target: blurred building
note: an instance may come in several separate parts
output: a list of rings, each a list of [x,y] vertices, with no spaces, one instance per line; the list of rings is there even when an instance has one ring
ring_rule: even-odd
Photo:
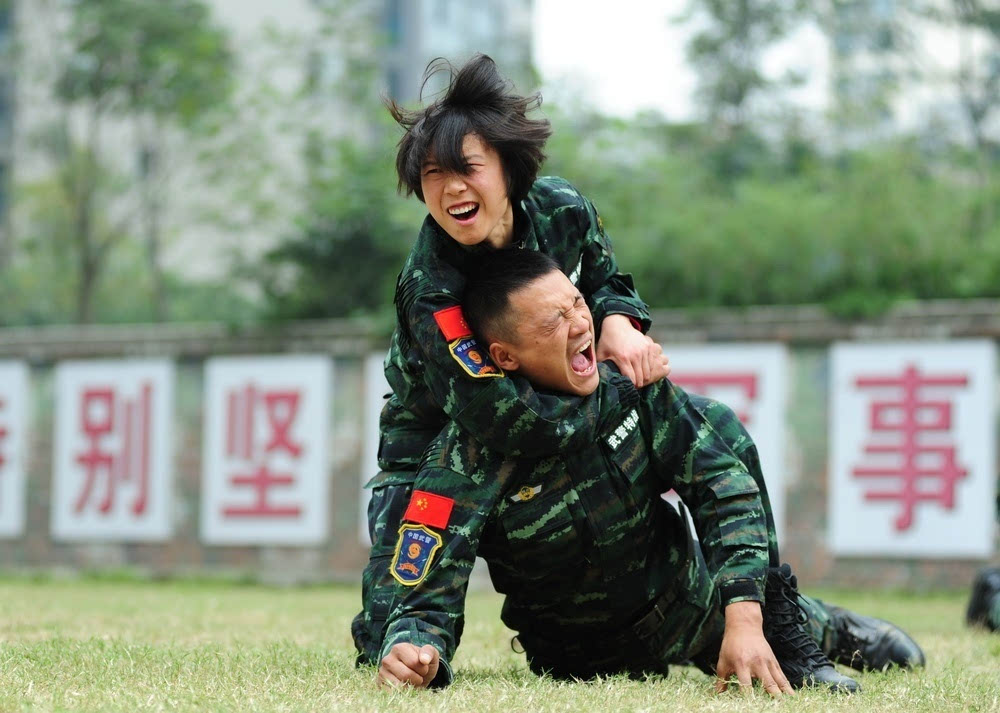
[[[9,231],[8,222],[12,176],[14,121],[14,94],[13,87],[15,79],[11,58],[13,43],[12,39],[13,27],[13,4],[7,0],[0,0],[0,265],[6,252]]]
[[[334,138],[346,136],[363,142],[379,129],[373,117],[385,92],[406,103],[418,97],[423,67],[437,55],[459,62],[475,52],[491,54],[519,87],[531,88],[531,0],[487,0],[477,3],[441,0],[206,0],[213,23],[227,31],[234,61],[233,117],[213,139],[215,145],[194,144],[180,131],[167,136],[159,157],[164,184],[158,191],[170,208],[163,213],[164,265],[195,279],[215,279],[226,275],[234,253],[252,260],[290,230],[303,206],[310,167],[306,162]],[[24,185],[50,180],[54,165],[51,153],[43,148],[44,136],[58,133],[79,140],[87,135],[90,120],[85,107],[67,107],[56,100],[52,90],[69,54],[66,31],[72,21],[71,4],[54,0],[0,0],[0,49],[14,30],[14,14],[20,51],[14,63],[0,62],[0,226],[7,211],[11,181]],[[101,117],[101,160],[120,179],[137,182],[145,164],[132,119],[106,111]],[[233,169],[224,177],[198,163],[207,151]],[[21,211],[15,211],[12,233],[21,234]],[[9,129],[15,107],[18,132],[14,140]],[[15,72],[22,75],[14,96],[10,79]],[[18,155],[16,171],[10,170],[11,154]],[[120,200],[123,214],[130,196]]]
[[[415,101],[419,97],[422,76],[427,63],[438,56],[458,64],[477,51],[490,55],[521,91],[531,91],[537,83],[532,67],[532,0],[483,0],[473,3],[463,0],[384,0],[384,28],[387,47],[383,62],[387,90],[395,100],[406,103]],[[440,88],[440,83],[427,88],[432,92]]]
[[[1000,43],[985,30],[959,21],[962,4],[946,0],[930,0],[918,8],[904,0],[838,0],[830,5],[828,36],[830,43],[829,107],[839,138],[848,143],[861,143],[903,131],[923,130],[933,126],[945,129],[953,136],[969,136],[969,91],[978,84],[982,85],[1000,61]]]

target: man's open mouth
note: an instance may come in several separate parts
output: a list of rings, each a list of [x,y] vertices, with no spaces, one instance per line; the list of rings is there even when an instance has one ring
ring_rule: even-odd
[[[577,375],[584,376],[588,376],[593,372],[596,367],[596,362],[593,347],[593,339],[588,339],[583,343],[575,354],[571,357],[571,368]]]
[[[454,219],[460,223],[466,223],[471,221],[477,215],[479,208],[479,203],[469,202],[453,206],[446,210]]]

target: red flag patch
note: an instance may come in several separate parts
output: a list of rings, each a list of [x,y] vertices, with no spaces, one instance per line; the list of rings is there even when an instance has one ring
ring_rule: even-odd
[[[414,490],[408,507],[402,519],[408,520],[440,529],[445,528],[449,520],[454,504],[453,499],[424,491]]]
[[[461,305],[456,305],[437,311],[433,315],[447,342],[466,337],[472,336],[472,332],[465,320]]]

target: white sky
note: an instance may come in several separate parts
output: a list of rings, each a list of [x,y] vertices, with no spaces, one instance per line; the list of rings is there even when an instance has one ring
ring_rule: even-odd
[[[563,104],[567,98],[578,98],[608,114],[628,117],[643,109],[657,109],[672,121],[692,119],[696,111],[694,93],[697,78],[685,58],[685,44],[695,29],[691,23],[672,22],[687,8],[687,0],[534,0],[534,61],[543,78],[543,96]],[[825,84],[829,70],[825,39],[816,27],[804,26],[766,54],[762,65],[766,74],[777,77],[790,69],[803,70],[810,80],[792,95],[798,104],[819,110],[825,102],[827,94]]]
[[[693,111],[691,94],[695,86],[695,76],[684,60],[684,42],[690,31],[671,22],[686,7],[686,0],[534,0],[534,59],[544,81],[543,92],[546,98],[561,99],[568,94],[577,95],[607,113],[628,117],[641,109],[658,109],[673,120],[690,118]]]

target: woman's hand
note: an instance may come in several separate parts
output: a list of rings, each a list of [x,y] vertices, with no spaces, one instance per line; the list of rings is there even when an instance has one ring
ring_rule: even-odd
[[[637,388],[641,388],[668,376],[670,372],[669,359],[663,352],[662,347],[634,327],[627,316],[620,314],[607,315],[601,325],[601,336],[597,345],[596,356],[598,361],[611,360],[617,365],[622,374],[629,378]]]

